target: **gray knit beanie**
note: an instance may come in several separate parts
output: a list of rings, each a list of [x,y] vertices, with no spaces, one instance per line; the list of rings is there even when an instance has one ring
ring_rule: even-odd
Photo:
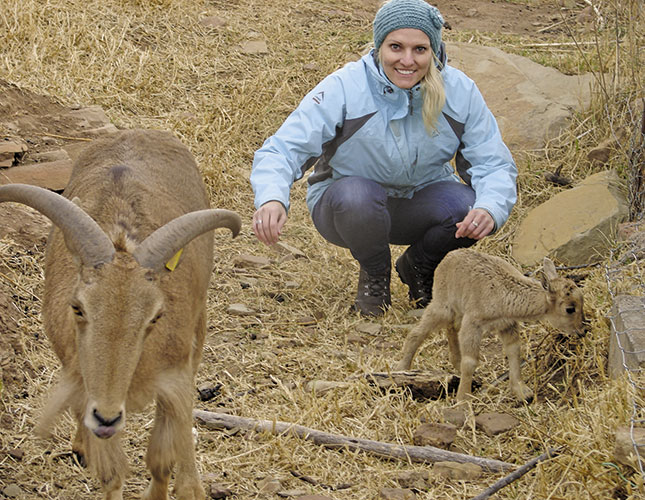
[[[421,30],[429,37],[431,46],[434,53],[438,55],[441,42],[441,29],[444,24],[444,20],[437,8],[428,4],[423,0],[390,0],[379,9],[373,21],[373,32],[375,48],[377,52],[385,38],[392,31],[405,28],[413,28]]]

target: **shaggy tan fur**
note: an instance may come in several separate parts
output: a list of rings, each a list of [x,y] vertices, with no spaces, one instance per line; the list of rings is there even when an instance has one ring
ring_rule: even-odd
[[[527,277],[503,259],[470,249],[459,249],[449,253],[435,270],[432,300],[425,310],[419,323],[407,336],[397,370],[408,370],[417,350],[430,333],[442,329],[447,329],[450,361],[460,373],[460,381],[457,394],[457,401],[464,401],[471,393],[473,374],[478,364],[480,343],[484,333],[496,331],[500,335],[509,364],[509,378],[512,391],[521,400],[529,399],[533,392],[521,381],[520,368],[520,339],[517,322],[545,320],[564,332],[583,335],[585,326],[582,291],[571,280],[558,276],[553,262],[549,258],[544,259],[541,281]]]

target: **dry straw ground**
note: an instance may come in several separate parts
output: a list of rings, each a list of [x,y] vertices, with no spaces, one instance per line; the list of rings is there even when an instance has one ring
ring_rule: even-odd
[[[65,104],[100,104],[120,128],[147,127],[173,130],[194,152],[211,190],[213,205],[238,210],[246,222],[242,235],[233,242],[225,234],[217,235],[217,254],[209,303],[209,334],[197,383],[220,387],[220,394],[197,408],[296,423],[322,431],[407,445],[420,421],[442,422],[442,412],[453,400],[415,401],[403,389],[384,393],[366,383],[359,375],[391,368],[412,319],[402,284],[393,283],[393,308],[381,322],[380,334],[357,333],[360,319],[348,313],[358,269],[349,254],[324,242],[313,229],[304,208],[304,182],[293,188],[293,206],[284,241],[303,250],[308,258],[281,261],[277,253],[256,243],[248,226],[253,209],[248,177],[253,152],[318,80],[369,47],[375,0],[277,1],[224,0],[0,0],[0,78],[36,92],[53,96]],[[580,341],[561,340],[548,327],[526,327],[524,357],[534,358],[524,368],[525,379],[534,387],[539,400],[528,406],[515,404],[504,385],[479,395],[472,405],[470,416],[489,411],[510,413],[522,422],[518,428],[494,438],[476,430],[471,420],[457,432],[456,451],[521,464],[552,447],[563,446],[563,453],[501,491],[497,499],[577,499],[638,498],[643,479],[629,468],[612,466],[614,428],[628,423],[630,389],[623,381],[610,381],[606,372],[609,297],[601,269],[582,269],[591,333]],[[596,2],[605,21],[601,29],[579,29],[577,24],[559,23],[557,30],[513,35],[511,17],[503,30],[446,32],[447,38],[497,45],[570,73],[591,70],[607,74],[592,109],[573,117],[572,129],[542,151],[518,153],[521,196],[515,213],[505,228],[480,247],[506,257],[515,227],[529,209],[560,190],[542,180],[544,172],[561,166],[561,174],[579,180],[595,170],[585,159],[586,151],[626,121],[626,104],[642,87],[643,10],[641,0]],[[39,311],[42,288],[42,246],[26,249],[5,238],[0,245],[2,287],[11,292],[18,312],[25,383],[5,386],[1,401],[0,450],[0,491],[9,484],[18,485],[26,498],[67,499],[96,498],[97,485],[70,455],[71,419],[63,418],[52,441],[40,441],[31,434],[39,409],[56,376],[57,362],[40,332]],[[427,471],[430,466],[323,448],[297,438],[198,429],[198,459],[206,483],[221,483],[242,499],[259,497],[260,480],[268,477],[282,480],[282,489],[324,494],[337,499],[374,499],[403,470]],[[152,412],[131,420],[126,438],[133,473],[126,486],[126,498],[136,498],[147,480],[142,458]],[[476,481],[431,480],[420,498],[469,499],[499,478],[488,473]],[[497,339],[488,341],[478,377],[486,386],[506,370]],[[416,361],[419,368],[449,369],[444,338],[428,340]],[[510,0],[501,5],[527,4],[559,21],[561,4],[571,4],[577,13],[590,1]],[[242,274],[232,268],[233,258],[243,252],[273,258],[271,267]],[[305,391],[305,383],[314,379],[352,382],[348,387],[317,395]],[[259,314],[245,318],[226,314],[227,305],[239,301],[257,309]],[[242,43],[266,39],[269,53],[250,55],[239,50]],[[611,164],[626,177],[627,151],[616,151]],[[210,15],[225,21],[221,27],[199,23]],[[301,481],[293,473],[314,477],[318,486]],[[302,317],[319,317],[315,325],[302,325]],[[239,284],[250,276],[258,281],[247,289]],[[25,453],[20,461],[6,452],[18,449]],[[350,485],[334,491],[324,486]],[[530,46],[538,40],[552,45]]]

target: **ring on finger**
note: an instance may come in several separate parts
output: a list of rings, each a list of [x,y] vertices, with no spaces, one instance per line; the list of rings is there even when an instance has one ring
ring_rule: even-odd
[[[472,221],[472,226],[473,224],[476,228],[480,225],[475,221]]]

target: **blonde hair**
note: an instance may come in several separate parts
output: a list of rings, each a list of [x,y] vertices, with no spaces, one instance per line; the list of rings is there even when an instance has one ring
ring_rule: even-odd
[[[440,71],[436,64],[432,63],[429,68],[426,74],[421,81],[421,86],[423,99],[422,114],[423,121],[427,132],[430,136],[435,132],[438,120],[444,106],[446,98],[445,93],[444,82]],[[433,55],[434,63],[438,59]]]

